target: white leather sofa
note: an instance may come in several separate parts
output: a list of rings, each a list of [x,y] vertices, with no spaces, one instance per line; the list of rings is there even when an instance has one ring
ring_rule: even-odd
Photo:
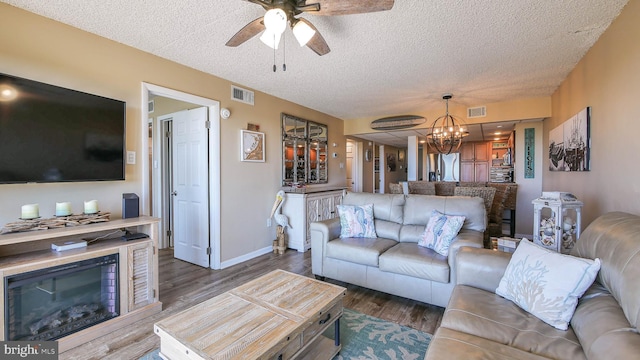
[[[483,247],[483,234],[486,228],[487,218],[485,207],[482,198],[473,197],[386,194],[358,193],[346,193],[342,203],[348,205],[360,205],[373,204],[377,238],[340,238],[340,218],[317,222],[310,224],[311,240],[312,273],[321,279],[325,277],[420,301],[444,307],[449,300],[455,281],[455,255],[461,247],[466,246],[479,248]],[[449,215],[462,215],[466,217],[462,228],[450,246],[448,256],[443,256],[430,249],[416,245],[425,228],[434,209]]]

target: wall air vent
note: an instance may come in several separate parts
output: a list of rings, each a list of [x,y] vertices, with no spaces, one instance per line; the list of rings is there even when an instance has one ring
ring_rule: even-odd
[[[254,105],[254,92],[249,90],[244,89],[233,85],[231,85],[231,99],[237,101],[247,104],[252,105]]]
[[[155,105],[154,100],[150,100],[148,103],[148,113],[153,113],[154,111]]]
[[[486,117],[486,106],[481,106],[479,107],[467,108],[467,118],[473,118]]]

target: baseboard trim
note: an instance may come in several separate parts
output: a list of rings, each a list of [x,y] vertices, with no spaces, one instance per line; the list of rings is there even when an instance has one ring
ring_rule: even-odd
[[[269,246],[241,256],[228,260],[221,262],[221,269],[222,269],[241,263],[252,259],[259,256],[269,253],[273,251],[273,247]]]

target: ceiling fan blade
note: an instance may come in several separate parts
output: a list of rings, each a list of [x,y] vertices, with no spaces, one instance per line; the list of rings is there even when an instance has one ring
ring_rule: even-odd
[[[236,47],[240,45],[253,37],[264,30],[265,30],[265,26],[263,22],[263,17],[259,17],[246,25],[233,36],[225,45],[231,47]]]
[[[330,49],[328,45],[325,40],[315,26],[307,20],[303,18],[299,18],[298,20],[306,24],[315,31],[314,36],[307,42],[306,46],[313,50],[317,54],[321,56],[326,54],[330,52]]]
[[[394,5],[394,0],[306,0],[307,4],[320,3],[320,10],[317,12],[309,12],[317,15],[342,15],[366,13],[373,12],[390,10]]]

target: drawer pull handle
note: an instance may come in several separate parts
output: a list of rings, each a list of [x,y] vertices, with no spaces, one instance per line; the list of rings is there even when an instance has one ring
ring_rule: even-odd
[[[331,315],[332,314],[328,313],[325,319],[323,319],[319,321],[319,325],[322,325],[326,323],[330,320],[331,316]]]

